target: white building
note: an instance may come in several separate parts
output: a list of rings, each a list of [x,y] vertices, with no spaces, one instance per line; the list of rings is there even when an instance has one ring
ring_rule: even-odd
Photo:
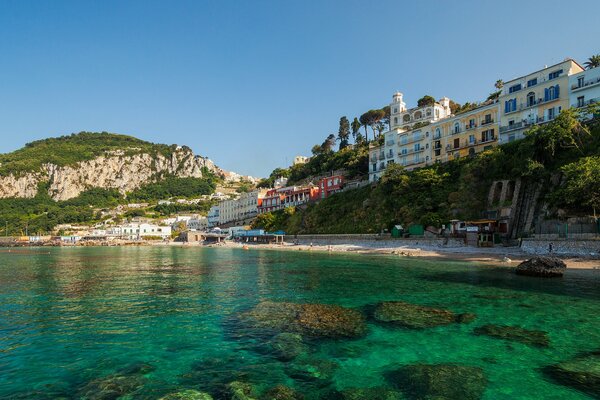
[[[243,221],[253,218],[257,215],[258,199],[264,195],[265,191],[256,190],[251,192],[241,194],[237,199],[226,200],[219,202],[219,225],[222,225],[234,222]]]
[[[391,129],[384,133],[384,145],[371,146],[369,153],[369,180],[373,182],[379,179],[388,165],[393,163],[397,163],[410,170],[425,165],[429,160],[427,154],[432,141],[430,125],[435,122],[451,116],[450,99],[445,97],[429,105],[407,109],[403,99],[403,94],[398,92],[393,95],[393,100],[390,106],[391,115],[390,120]]]
[[[208,228],[213,228],[219,225],[220,213],[220,208],[217,204],[216,206],[212,206],[209,211],[207,216]]]
[[[274,188],[279,188],[284,187],[287,185],[288,179],[287,177],[280,177],[274,180]]]
[[[580,108],[591,104],[600,102],[600,67],[589,69],[569,76],[569,82],[570,94],[569,98],[571,107]]]
[[[298,155],[297,157],[296,155],[293,161],[293,165],[295,165],[304,164],[308,162],[310,158],[306,156],[302,156]]]
[[[130,224],[121,225],[109,228],[106,232],[108,236],[115,236],[123,239],[134,240],[142,239],[145,237],[153,237],[170,238],[172,231],[171,226],[162,226],[146,223],[128,223]]]
[[[203,216],[197,216],[187,221],[187,228],[190,230],[194,230],[203,231],[208,229],[208,218]]]

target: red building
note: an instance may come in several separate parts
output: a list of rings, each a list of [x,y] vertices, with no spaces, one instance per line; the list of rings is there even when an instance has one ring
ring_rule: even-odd
[[[258,205],[258,213],[270,212],[287,207],[296,206],[316,200],[319,198],[319,188],[315,186],[299,187],[294,186],[275,189],[270,189],[261,200]]]
[[[323,178],[319,181],[320,198],[323,199],[328,197],[335,193],[339,192],[343,188],[344,178],[342,175],[334,175],[334,176]]]

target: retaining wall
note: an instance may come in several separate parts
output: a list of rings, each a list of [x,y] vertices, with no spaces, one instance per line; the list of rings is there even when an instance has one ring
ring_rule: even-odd
[[[393,238],[389,235],[365,234],[346,234],[342,235],[286,235],[283,241],[291,243],[297,242],[302,245],[333,245],[352,245],[364,247],[377,247],[381,248],[404,247],[410,248],[421,247],[466,247],[464,239],[447,238]]]
[[[549,255],[549,246],[552,242],[552,253],[567,256],[573,256],[600,257],[600,240],[595,240],[591,239],[587,240],[563,239],[546,239],[537,238],[533,239],[523,239],[521,246],[521,248],[525,253],[543,255]]]

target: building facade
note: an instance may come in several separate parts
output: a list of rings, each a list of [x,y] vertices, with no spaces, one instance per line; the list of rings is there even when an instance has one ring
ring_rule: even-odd
[[[500,130],[499,143],[501,144],[524,138],[524,132],[533,125],[545,123],[554,119],[561,111],[570,107],[569,90],[570,76],[583,71],[582,67],[572,59],[567,59],[562,62],[505,82],[499,97],[500,113]]]
[[[215,205],[210,208],[208,213],[207,215],[208,229],[213,228],[218,226],[219,225],[220,213],[220,209],[218,205]]]
[[[600,67],[589,69],[569,76],[569,84],[570,92],[569,101],[571,107],[580,108],[596,103],[600,103]]]
[[[233,222],[244,221],[253,218],[257,215],[257,210],[259,202],[259,198],[263,197],[266,191],[255,190],[247,193],[243,193],[236,199],[224,200],[219,203],[219,225],[229,224]]]
[[[324,199],[342,190],[344,182],[344,177],[341,175],[333,175],[333,176],[320,179],[318,184],[319,190],[319,198]]]

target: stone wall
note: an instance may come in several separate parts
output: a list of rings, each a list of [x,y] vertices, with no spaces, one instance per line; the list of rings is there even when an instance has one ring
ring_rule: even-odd
[[[412,248],[419,247],[466,247],[464,239],[446,238],[393,238],[389,235],[365,234],[341,234],[337,235],[286,235],[284,239],[285,242],[293,243],[297,240],[299,244],[304,245],[335,245],[353,245],[363,247],[375,247],[379,248],[402,247]]]
[[[560,255],[569,256],[600,257],[600,239],[584,239],[580,240],[572,239],[544,239],[536,238],[534,239],[523,239],[521,246],[521,248],[525,253],[532,254],[545,255],[549,254],[549,245],[552,244],[553,253]]]

